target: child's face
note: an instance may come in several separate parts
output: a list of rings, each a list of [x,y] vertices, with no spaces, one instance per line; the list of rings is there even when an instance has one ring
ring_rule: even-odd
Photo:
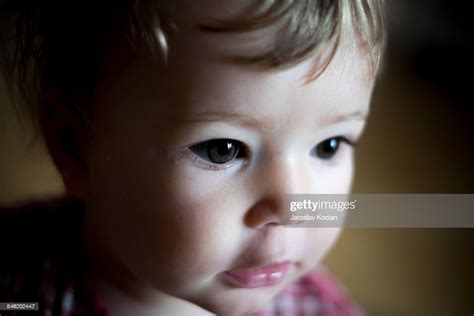
[[[286,193],[347,193],[350,189],[353,172],[353,148],[342,140],[336,148],[338,140],[323,142],[333,137],[343,136],[351,141],[357,141],[365,124],[373,82],[366,78],[365,59],[350,49],[351,43],[342,46],[327,70],[316,80],[304,86],[303,80],[312,65],[311,60],[285,70],[258,70],[224,62],[217,57],[233,48],[248,35],[191,34],[184,27],[180,40],[176,39],[166,69],[142,56],[101,83],[93,114],[94,136],[87,155],[90,179],[87,220],[96,231],[96,239],[116,261],[150,286],[160,291],[197,304],[218,314],[252,311],[267,303],[277,292],[316,265],[336,239],[339,229],[298,228],[283,227],[287,215],[282,203]],[[223,277],[225,271],[259,267],[283,261],[291,262],[287,274],[274,285],[251,287],[229,283]],[[220,142],[208,142],[216,139],[228,139]]]

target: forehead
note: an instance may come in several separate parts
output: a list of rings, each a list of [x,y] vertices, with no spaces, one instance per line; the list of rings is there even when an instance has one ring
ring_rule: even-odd
[[[293,67],[282,70],[257,70],[223,62],[203,52],[202,59],[198,58],[192,62],[181,64],[182,69],[169,74],[170,83],[173,91],[172,95],[175,101],[182,105],[183,112],[231,112],[242,113],[257,117],[278,117],[293,120],[298,116],[302,121],[307,116],[314,117],[328,115],[333,112],[343,112],[358,111],[366,113],[373,85],[373,80],[367,80],[365,74],[366,62],[361,56],[351,54],[340,49],[328,68],[315,80],[305,84],[305,78],[314,66],[314,60],[309,59]]]
[[[106,87],[116,85],[117,92],[128,91],[126,98],[144,101],[144,103],[166,103],[172,106],[160,108],[166,117],[178,117],[197,112],[215,112],[230,111],[266,116],[270,113],[295,116],[295,104],[305,104],[300,112],[302,116],[309,111],[318,111],[322,113],[338,109],[345,110],[360,107],[362,112],[367,112],[368,103],[374,80],[368,74],[367,58],[357,47],[353,38],[349,33],[344,35],[334,57],[328,67],[316,80],[305,84],[305,78],[318,62],[320,55],[315,55],[293,67],[285,69],[260,69],[227,62],[221,57],[230,54],[249,54],[267,46],[276,31],[275,25],[251,32],[218,34],[203,32],[197,26],[210,17],[225,17],[233,14],[232,5],[237,8],[245,6],[238,1],[191,1],[188,7],[176,14],[175,25],[177,31],[169,36],[169,56],[165,66],[144,51],[139,51],[137,55],[124,71],[107,77],[102,83]],[[108,62],[112,70],[116,64],[111,58]],[[171,10],[178,10],[181,0]]]
[[[191,38],[188,42],[175,48],[165,68],[147,58],[137,58],[117,80],[115,84],[110,83],[115,91],[112,96],[117,102],[130,107],[144,107],[138,111],[146,112],[149,119],[166,121],[169,125],[178,124],[187,118],[196,117],[204,113],[234,113],[246,115],[257,119],[270,118],[280,124],[300,122],[306,122],[308,118],[324,120],[324,117],[339,113],[356,112],[367,113],[373,84],[373,80],[367,82],[364,72],[366,65],[365,59],[354,51],[341,46],[326,70],[315,80],[309,83],[304,83],[305,76],[312,67],[314,62],[311,58],[289,69],[257,70],[239,65],[227,63],[216,57],[216,46],[224,45],[217,38],[201,41]],[[285,125],[291,129],[295,126]],[[111,102],[117,110],[115,102]]]

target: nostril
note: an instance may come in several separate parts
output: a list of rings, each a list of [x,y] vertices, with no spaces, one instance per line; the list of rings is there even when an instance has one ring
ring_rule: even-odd
[[[274,226],[276,227],[285,225],[287,221],[287,216],[282,209],[282,207],[277,204],[267,200],[268,201],[261,201],[249,209],[246,213],[243,219],[244,222],[247,227],[256,228],[270,228]]]
[[[272,231],[284,226],[284,224],[282,223],[274,222],[270,222],[268,223],[264,223],[266,224],[259,226],[261,227],[257,227],[258,230],[267,231]]]
[[[278,226],[282,224],[275,222],[269,222],[271,223],[266,223],[265,226]]]

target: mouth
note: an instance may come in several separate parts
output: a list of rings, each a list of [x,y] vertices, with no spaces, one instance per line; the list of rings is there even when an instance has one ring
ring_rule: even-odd
[[[283,281],[291,264],[290,260],[285,262],[274,263],[261,267],[239,270],[226,271],[222,273],[223,280],[229,285],[240,288],[254,288],[274,285]]]

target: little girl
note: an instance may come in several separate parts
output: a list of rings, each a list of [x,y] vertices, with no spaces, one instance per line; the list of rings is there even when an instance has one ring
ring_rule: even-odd
[[[40,315],[257,315],[358,315],[362,313],[323,267],[318,264],[336,240],[341,229],[287,227],[288,217],[283,205],[286,193],[348,193],[353,179],[353,146],[359,139],[364,127],[384,41],[382,6],[379,0],[218,1],[125,0],[101,1],[18,0],[2,2],[3,36],[3,67],[11,93],[27,106],[45,139],[50,153],[66,187],[67,195],[54,200],[39,201],[0,211],[0,302],[38,302]],[[13,314],[9,311],[0,311],[1,316]]]

